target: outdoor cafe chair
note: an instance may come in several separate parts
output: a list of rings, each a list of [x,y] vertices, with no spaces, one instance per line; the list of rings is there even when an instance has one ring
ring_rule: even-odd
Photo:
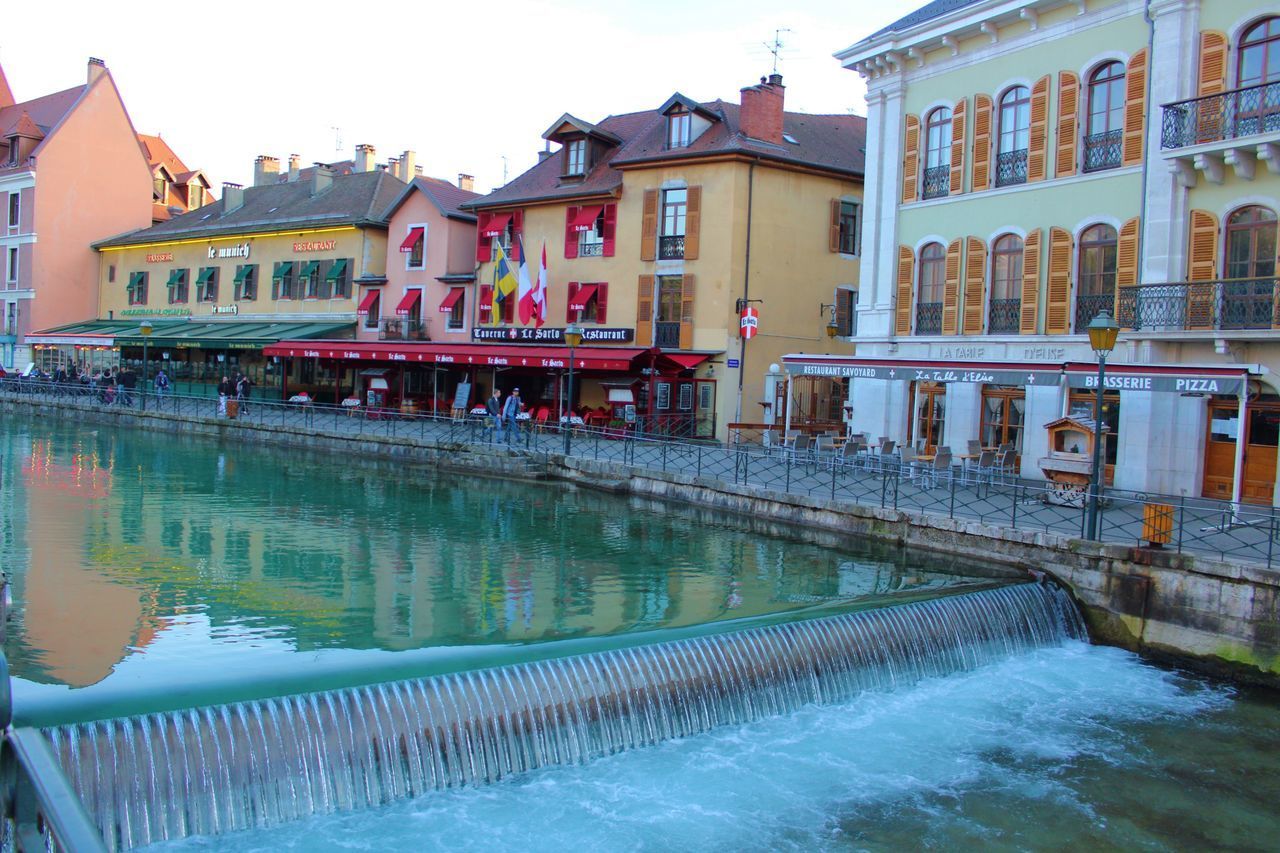
[[[998,465],[1002,477],[1007,481],[1017,475],[1017,465],[1016,452],[1011,445],[1009,448],[1001,451]]]
[[[982,450],[977,459],[969,468],[965,478],[965,482],[972,482],[978,484],[992,485],[1000,471],[996,463],[997,452],[990,450]]]
[[[974,457],[978,457],[983,453],[983,448],[980,440],[974,439],[969,439],[967,443],[967,454]]]
[[[940,447],[938,452],[934,457],[931,463],[922,466],[922,485],[926,488],[936,488],[945,482],[949,483],[954,476],[952,468],[952,456],[949,450]]]

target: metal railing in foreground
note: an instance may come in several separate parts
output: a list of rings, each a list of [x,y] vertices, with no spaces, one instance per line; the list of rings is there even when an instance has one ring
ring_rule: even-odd
[[[844,448],[811,436],[800,445],[770,443],[771,430],[730,429],[730,444],[639,434],[625,429],[574,427],[567,434],[558,426],[525,421],[516,429],[497,429],[487,417],[462,418],[252,400],[242,404],[235,420],[228,417],[215,398],[133,393],[128,399],[44,382],[0,381],[0,398],[42,400],[108,411],[159,411],[185,418],[223,418],[228,427],[247,424],[350,438],[365,436],[400,437],[446,447],[504,447],[543,461],[565,453],[572,458],[606,461],[642,469],[707,478],[733,484],[999,526],[1083,538],[1087,514],[1081,498],[1044,481],[1020,478],[1016,471],[995,465],[922,462]],[[1108,489],[1100,513],[1101,542],[1131,546],[1156,544],[1169,551],[1276,565],[1280,515],[1273,507],[1240,505],[1217,500]]]
[[[49,744],[40,731],[33,728],[15,728],[11,725],[12,713],[10,685],[6,658],[0,653],[0,725],[4,725],[0,737],[0,771],[3,781],[0,791],[5,822],[4,847],[22,851],[66,850],[75,853],[86,851],[107,851],[105,844],[63,772]]]

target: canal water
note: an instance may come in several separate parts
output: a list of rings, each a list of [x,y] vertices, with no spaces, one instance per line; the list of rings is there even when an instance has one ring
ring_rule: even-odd
[[[988,588],[999,573],[943,559],[821,537],[801,541],[752,522],[548,485],[433,477],[412,466],[0,416],[0,548],[16,589],[5,649],[15,676],[15,710],[27,722],[49,725],[554,658],[721,630]],[[929,677],[564,767],[523,772],[491,785],[454,788],[386,806],[304,819],[276,827],[166,843],[162,849],[313,850],[412,848],[558,850],[570,847],[641,849],[1028,849],[1079,847],[1273,849],[1280,792],[1280,712],[1274,695],[1239,692],[1068,638],[958,671]]]

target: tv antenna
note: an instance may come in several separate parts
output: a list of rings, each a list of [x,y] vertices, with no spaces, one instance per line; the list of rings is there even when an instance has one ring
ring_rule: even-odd
[[[335,151],[341,151],[343,142],[341,132],[341,128],[333,125],[331,128],[335,135]]]
[[[508,172],[508,159],[506,155],[502,155],[501,159],[503,163],[503,173],[502,184],[505,186],[507,182]]]
[[[779,28],[775,30],[775,37],[772,43],[764,43],[764,45],[773,58],[772,73],[777,75],[780,55],[784,47],[781,37],[781,33],[788,33],[793,32],[787,28]]]

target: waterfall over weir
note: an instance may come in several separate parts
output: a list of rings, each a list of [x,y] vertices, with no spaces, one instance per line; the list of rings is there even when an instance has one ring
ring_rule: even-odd
[[[321,813],[372,807],[443,788],[486,783],[549,765],[581,763],[596,757],[797,709],[808,703],[832,703],[864,691],[900,687],[928,677],[972,669],[1000,658],[1085,635],[1083,624],[1066,594],[1055,587],[1028,583],[912,603],[658,644],[385,684],[221,706],[69,725],[46,730],[57,755],[110,848],[122,849],[190,835],[219,833],[275,824]]]

